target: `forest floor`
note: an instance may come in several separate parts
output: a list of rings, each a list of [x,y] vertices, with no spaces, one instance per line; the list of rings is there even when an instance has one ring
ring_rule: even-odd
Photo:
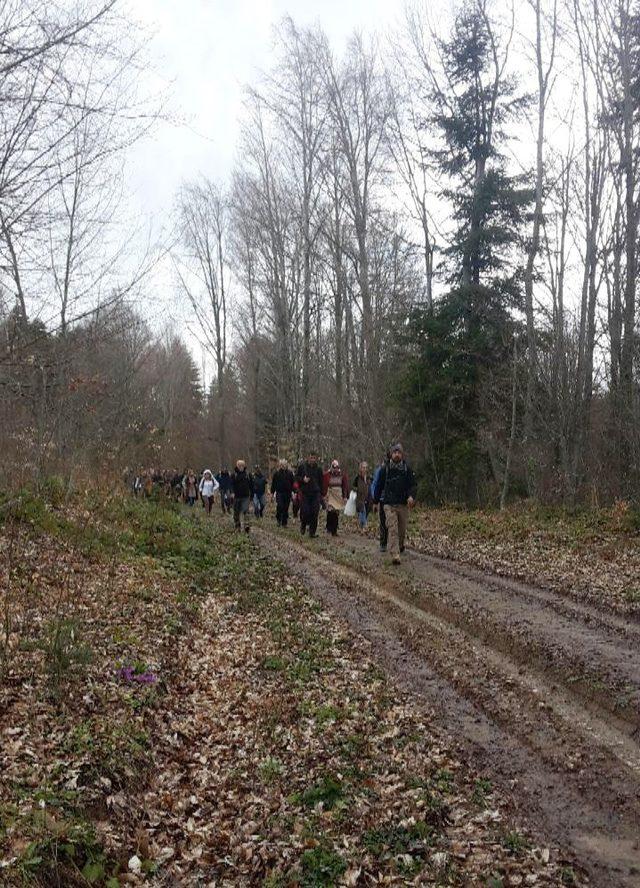
[[[301,541],[294,527],[282,532],[269,517],[249,536],[234,534],[228,518],[91,493],[68,505],[54,488],[45,500],[27,495],[0,508],[0,825],[0,885],[229,885],[306,886],[339,885],[629,885],[640,884],[638,838],[638,637],[640,626],[621,594],[611,606],[559,588],[535,589],[412,550],[401,569],[392,569],[371,540],[354,535]],[[431,546],[420,517],[414,520],[413,540]]]
[[[347,528],[336,540],[322,533],[313,541],[288,528],[286,549],[278,538],[284,532],[265,525],[259,532],[262,547],[275,553],[357,632],[371,640],[375,657],[399,683],[433,707],[434,723],[454,734],[466,760],[475,763],[492,783],[510,795],[514,811],[542,843],[551,837],[573,851],[590,873],[595,885],[640,885],[640,622],[635,600],[621,591],[638,583],[637,554],[633,549],[634,529],[612,525],[617,516],[583,516],[549,515],[546,525],[525,524],[521,510],[507,515],[444,511],[414,515],[403,565],[398,568],[377,551],[376,540]],[[538,587],[512,578],[524,576],[540,580]],[[584,563],[588,562],[594,586],[589,585]]]
[[[623,501],[608,509],[589,509],[574,511],[523,503],[501,512],[457,509],[418,509],[411,522],[410,541],[414,547],[429,554],[473,565],[491,573],[515,578],[536,586],[560,592],[579,601],[640,617],[640,512]]]

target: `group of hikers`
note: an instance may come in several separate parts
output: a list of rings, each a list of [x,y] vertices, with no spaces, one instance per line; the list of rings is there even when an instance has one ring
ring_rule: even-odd
[[[193,469],[186,469],[182,474],[177,470],[161,472],[153,469],[144,470],[135,475],[131,483],[134,495],[151,496],[154,491],[160,491],[172,498],[183,501],[192,508],[200,498],[206,513],[211,513],[215,500],[215,496],[219,493],[223,513],[235,512],[236,503],[242,502],[248,513],[249,507],[244,501],[253,502],[256,517],[262,517],[266,506],[267,479],[258,465],[250,475],[243,460],[238,460],[232,473],[225,467],[216,475],[208,468],[197,474]]]
[[[301,533],[316,537],[321,508],[326,510],[326,531],[333,536],[337,536],[341,512],[357,516],[359,527],[364,533],[371,512],[377,512],[379,520],[379,540],[381,552],[389,551],[394,563],[399,563],[404,548],[409,509],[415,504],[417,488],[415,475],[405,459],[403,446],[397,442],[387,452],[371,476],[367,462],[361,462],[356,477],[351,481],[337,460],[332,460],[328,469],[324,470],[315,451],[311,451],[294,472],[286,459],[281,459],[269,482],[258,465],[250,473],[243,459],[238,460],[232,472],[223,467],[216,475],[208,468],[198,475],[191,468],[182,473],[141,473],[134,478],[133,493],[149,495],[154,483],[161,483],[166,493],[182,500],[192,508],[199,499],[207,513],[211,513],[218,494],[223,513],[232,513],[235,528],[249,533],[251,505],[255,518],[261,519],[265,512],[268,487],[276,505],[276,520],[279,527],[288,526],[290,508],[294,518],[299,520]]]

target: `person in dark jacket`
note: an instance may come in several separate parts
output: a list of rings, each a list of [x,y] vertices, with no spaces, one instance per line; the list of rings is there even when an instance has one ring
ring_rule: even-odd
[[[383,500],[388,530],[388,537],[392,558],[394,564],[400,564],[400,554],[404,551],[406,530],[408,518],[408,510],[414,506],[417,491],[417,487],[414,473],[405,460],[402,445],[398,443],[392,446],[390,451],[391,457],[383,466],[378,476],[374,491],[374,501],[377,505]]]
[[[177,469],[172,476],[171,483],[171,494],[173,498],[177,501],[179,501],[182,495],[183,489],[183,482],[184,472],[180,473]]]
[[[216,477],[219,485],[221,503],[223,514],[231,512],[233,499],[232,492],[232,485],[231,476],[228,469],[225,466]]]
[[[267,479],[263,474],[259,466],[255,466],[252,477],[254,513],[256,518],[262,518],[266,504],[266,495]]]
[[[372,504],[371,487],[371,478],[368,471],[368,466],[367,462],[360,462],[358,474],[355,478],[352,485],[352,489],[356,494],[356,511],[360,528],[363,533],[366,528],[369,512]]]
[[[391,458],[391,452],[387,451],[385,458],[381,464],[375,469],[371,486],[371,498],[374,510],[378,512],[379,518],[379,536],[380,552],[387,552],[388,536],[388,530],[384,505],[384,491],[382,491],[379,502],[375,502],[375,492],[378,487],[380,475],[386,464]]]
[[[292,498],[292,514],[294,519],[297,520],[299,517],[300,508],[301,504],[301,497],[299,483],[296,476],[294,474],[294,480]]]
[[[194,506],[198,496],[199,485],[197,477],[192,469],[190,469],[185,473],[184,484],[184,492],[185,500],[190,507]]]
[[[238,460],[234,471],[231,477],[231,485],[234,497],[233,510],[234,523],[236,530],[241,530],[241,516],[243,527],[245,532],[249,533],[249,514],[250,504],[253,497],[253,480],[251,475],[247,472],[244,460]]]
[[[279,462],[279,466],[272,478],[271,487],[271,493],[275,496],[276,502],[276,518],[278,526],[286,527],[288,522],[289,512],[289,506],[291,502],[295,480],[286,460],[282,459]]]
[[[319,512],[322,501],[324,477],[323,469],[318,460],[318,456],[315,452],[311,452],[307,460],[301,463],[297,471],[297,479],[301,501],[300,506],[300,518],[301,534],[305,533],[308,526],[310,538],[316,536]]]

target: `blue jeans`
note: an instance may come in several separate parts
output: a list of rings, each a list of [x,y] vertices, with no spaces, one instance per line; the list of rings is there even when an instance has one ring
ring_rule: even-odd
[[[358,520],[360,528],[364,529],[367,526],[368,516],[366,508],[357,513]]]

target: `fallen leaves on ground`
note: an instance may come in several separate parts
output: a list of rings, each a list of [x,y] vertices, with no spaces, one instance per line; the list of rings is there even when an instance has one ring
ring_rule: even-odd
[[[91,533],[72,534],[79,512],[53,532],[17,524],[4,527],[0,542],[6,585],[4,602],[11,615],[0,700],[0,813],[0,864],[6,884],[102,884],[319,886],[324,885],[553,885],[586,883],[553,848],[540,847],[510,820],[508,801],[457,757],[453,740],[430,727],[430,712],[416,699],[398,691],[375,665],[368,644],[319,607],[310,593],[226,524],[148,511],[156,507],[143,503],[102,509]],[[137,526],[136,534],[126,535],[128,519]]]
[[[410,543],[421,551],[473,565],[484,570],[570,595],[576,599],[600,607],[607,607],[623,614],[640,614],[640,545],[633,512],[622,503],[611,509],[570,514],[563,510],[516,506],[502,512],[494,511],[447,509],[417,509],[413,516],[409,536]]]

